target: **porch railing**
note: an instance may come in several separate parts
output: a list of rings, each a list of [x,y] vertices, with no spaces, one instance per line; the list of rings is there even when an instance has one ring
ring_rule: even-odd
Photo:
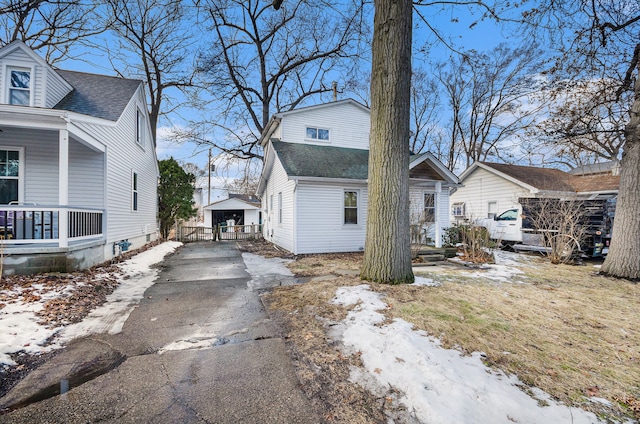
[[[30,244],[56,244],[60,247],[67,247],[70,241],[101,237],[103,233],[103,210],[60,207],[9,205],[0,207],[0,239],[5,246]]]

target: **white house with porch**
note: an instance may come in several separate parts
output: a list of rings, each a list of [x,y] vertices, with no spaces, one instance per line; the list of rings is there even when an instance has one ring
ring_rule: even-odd
[[[0,238],[4,253],[4,273],[27,273],[45,271],[65,271],[85,268],[110,259],[127,249],[137,248],[157,238],[157,179],[159,174],[154,142],[152,138],[143,86],[141,81],[78,72],[55,70],[20,40],[0,48]]]
[[[297,109],[276,114],[271,118],[259,140],[264,148],[264,164],[257,191],[262,201],[264,238],[295,254],[342,252],[356,252],[364,249],[368,208],[368,168],[370,112],[367,107],[351,99]],[[423,241],[441,247],[443,229],[449,226],[449,189],[458,184],[458,178],[429,152],[410,156],[409,173],[411,224]]]

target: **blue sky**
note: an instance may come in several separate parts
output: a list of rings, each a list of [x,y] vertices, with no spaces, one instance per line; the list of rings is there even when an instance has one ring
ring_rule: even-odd
[[[418,8],[419,12],[428,19],[430,25],[439,30],[441,34],[457,48],[461,50],[475,49],[479,51],[487,51],[501,42],[509,40],[509,33],[492,20],[485,20],[480,22],[471,29],[470,25],[477,20],[478,13],[471,13],[475,9],[470,7],[442,8]],[[189,144],[178,145],[167,141],[163,136],[171,125],[183,125],[185,120],[181,117],[193,113],[186,108],[182,108],[160,120],[158,131],[158,159],[165,159],[171,156],[177,159],[194,163],[206,169],[208,149]],[[446,60],[453,52],[441,43],[437,43],[431,47],[427,55],[419,52],[425,41],[435,39],[433,34],[414,13],[414,23],[416,28],[414,32],[414,66],[420,66],[421,62],[438,62]],[[99,56],[101,52],[84,50],[83,55],[83,60],[68,60],[59,64],[61,68],[111,75],[115,75],[106,58]],[[184,100],[179,91],[175,90],[168,94],[179,102]],[[229,174],[236,173],[232,165]]]

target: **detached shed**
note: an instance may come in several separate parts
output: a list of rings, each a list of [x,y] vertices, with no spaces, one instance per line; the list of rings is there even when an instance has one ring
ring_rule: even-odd
[[[262,223],[262,214],[259,200],[253,196],[230,194],[229,198],[224,200],[218,201],[204,207],[204,227],[213,227],[221,223],[226,223],[232,219],[235,225],[250,225],[254,224],[258,225]]]

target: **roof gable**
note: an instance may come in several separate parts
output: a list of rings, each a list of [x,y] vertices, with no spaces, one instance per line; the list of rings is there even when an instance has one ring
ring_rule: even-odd
[[[30,68],[30,105],[38,107],[50,108],[74,88],[41,57],[37,54],[28,46],[20,40],[16,40],[11,43],[1,48],[0,49],[0,64],[2,64],[2,74],[9,67]],[[8,75],[3,77],[4,81],[0,81],[0,85],[5,93],[9,89],[4,85],[8,84]],[[0,97],[4,97],[4,93],[0,93]]]

